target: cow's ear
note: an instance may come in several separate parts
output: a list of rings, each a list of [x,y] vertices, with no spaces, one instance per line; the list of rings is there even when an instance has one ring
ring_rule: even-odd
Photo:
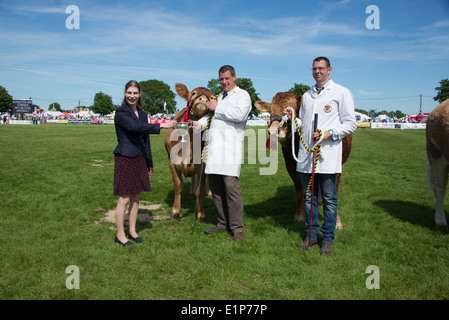
[[[255,104],[256,108],[262,112],[271,112],[271,104],[263,101],[256,101]]]
[[[187,88],[184,84],[177,83],[175,86],[176,92],[177,90],[178,95],[186,100],[188,99],[188,96],[189,92]]]

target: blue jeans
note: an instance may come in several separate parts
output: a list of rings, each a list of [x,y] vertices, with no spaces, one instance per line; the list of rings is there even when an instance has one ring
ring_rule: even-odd
[[[337,203],[336,174],[315,174],[314,180],[313,201],[311,235],[311,241],[317,240],[317,234],[319,225],[318,222],[318,186],[320,186],[323,200],[323,210],[324,222],[320,229],[322,233],[322,242],[332,244],[335,237],[335,233],[337,214]],[[309,196],[306,200],[306,191],[312,174],[300,173],[300,177],[304,195],[304,203],[306,219],[305,221],[306,237],[307,241],[309,237],[310,219],[310,206],[311,198],[310,196],[311,190],[309,190]]]

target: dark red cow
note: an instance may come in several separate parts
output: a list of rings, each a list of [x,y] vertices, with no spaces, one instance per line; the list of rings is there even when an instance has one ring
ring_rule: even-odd
[[[278,92],[273,98],[271,103],[260,101],[255,103],[256,107],[261,111],[270,113],[271,121],[269,131],[277,134],[278,140],[281,146],[287,170],[294,184],[298,199],[298,203],[294,219],[298,222],[304,221],[305,217],[305,211],[303,201],[303,193],[300,181],[299,174],[296,170],[296,162],[293,157],[292,152],[292,136],[290,132],[291,128],[287,123],[280,127],[282,111],[288,107],[292,107],[297,115],[301,105],[302,96],[298,96],[291,92]],[[343,139],[342,158],[342,163],[346,162],[350,154],[352,141],[352,134],[347,136]],[[296,155],[299,147],[299,138],[295,132],[295,153]],[[337,215],[337,222],[336,229],[343,229],[339,213]],[[337,192],[340,182],[341,174],[337,174]]]

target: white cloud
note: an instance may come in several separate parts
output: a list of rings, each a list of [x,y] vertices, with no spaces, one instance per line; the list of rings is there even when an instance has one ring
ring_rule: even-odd
[[[381,92],[374,92],[362,90],[357,90],[358,93],[362,95],[380,95],[383,93]]]

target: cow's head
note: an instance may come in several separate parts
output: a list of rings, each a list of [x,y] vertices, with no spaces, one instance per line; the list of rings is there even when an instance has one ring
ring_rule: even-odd
[[[198,87],[190,92],[184,84],[177,83],[175,86],[177,92],[179,96],[185,99],[189,103],[190,107],[189,114],[188,118],[192,120],[197,120],[204,116],[208,112],[207,103],[213,96],[212,92],[208,88],[202,87]]]
[[[270,134],[277,134],[279,142],[282,144],[290,134],[290,127],[285,122],[282,127],[279,127],[280,122],[281,124],[283,110],[289,107],[294,109],[293,116],[297,115],[300,107],[301,103],[302,96],[298,96],[291,92],[278,92],[273,98],[271,103],[260,101],[256,102],[255,105],[260,111],[270,113],[270,126],[269,130]]]

